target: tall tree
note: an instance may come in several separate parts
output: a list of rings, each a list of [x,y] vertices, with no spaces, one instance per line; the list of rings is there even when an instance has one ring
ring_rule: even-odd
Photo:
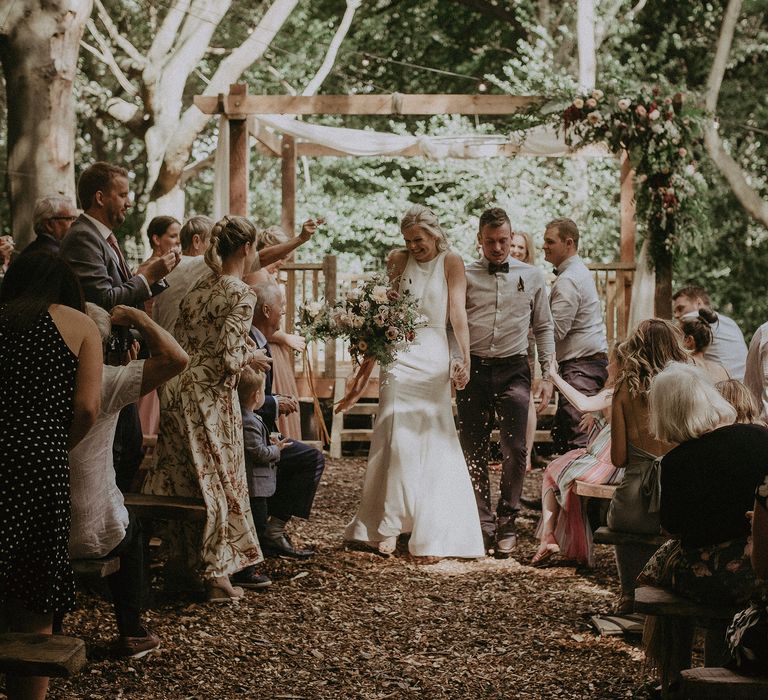
[[[23,248],[32,238],[32,218],[35,200],[40,196],[56,193],[74,197],[74,168],[75,108],[73,90],[80,41],[86,21],[91,13],[92,0],[32,0],[25,2],[6,2],[7,12],[0,27],[0,58],[5,78],[7,101],[7,187],[13,224],[12,228],[17,247]]]

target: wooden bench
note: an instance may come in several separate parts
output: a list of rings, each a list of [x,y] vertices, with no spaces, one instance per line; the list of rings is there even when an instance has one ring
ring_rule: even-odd
[[[648,586],[636,588],[634,606],[635,612],[662,617],[671,617],[686,620],[691,629],[687,642],[682,634],[680,642],[686,645],[678,649],[664,650],[667,658],[674,656],[680,660],[682,668],[688,668],[691,662],[692,628],[700,628],[706,631],[704,650],[704,665],[708,667],[720,666],[725,654],[725,632],[728,625],[738,610],[736,606],[721,606],[701,604],[685,598],[665,589]],[[661,669],[662,697],[667,697],[670,682],[669,671],[666,667]]]
[[[692,700],[768,700],[768,676],[762,677],[744,676],[725,668],[717,667],[710,668],[689,669],[682,672],[682,689],[683,697]]]
[[[76,575],[83,577],[95,578],[96,577],[101,578],[106,577],[120,570],[120,562],[119,557],[105,557],[97,559],[74,559],[70,562],[73,570]]]
[[[574,491],[579,497],[590,498],[605,499],[610,500],[618,485],[611,484],[592,484],[587,482],[575,480]]]
[[[203,500],[197,498],[177,497],[131,493],[126,493],[124,497],[126,507],[134,513],[139,518],[166,520],[197,521],[206,519],[206,508]]]
[[[632,533],[612,530],[604,526],[597,529],[592,536],[595,543],[611,545],[646,545],[658,547],[666,542],[668,538],[662,535],[658,535],[639,533]]]
[[[358,403],[342,413],[334,413],[331,429],[330,455],[333,459],[342,457],[344,444],[352,442],[370,442],[376,417],[379,409],[378,400],[373,402]],[[344,421],[345,416],[370,416],[370,427],[362,428],[346,428]],[[346,380],[337,376],[335,385],[334,404],[340,401],[345,394]],[[534,443],[552,443],[551,431],[536,429]],[[553,416],[557,408],[556,400],[548,404],[539,416]],[[499,442],[499,429],[493,429],[490,441]],[[456,400],[452,400],[453,415],[457,416]]]
[[[86,663],[86,644],[80,639],[66,636],[23,633],[1,633],[0,638],[0,673],[23,675],[62,677],[70,677],[79,671]]]

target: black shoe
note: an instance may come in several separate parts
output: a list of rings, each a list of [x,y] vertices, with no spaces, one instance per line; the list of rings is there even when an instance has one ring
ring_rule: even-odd
[[[247,589],[263,589],[268,587],[272,584],[272,580],[266,575],[259,574],[254,566],[249,566],[230,577],[231,584]]]
[[[523,497],[520,498],[520,503],[530,510],[542,511],[542,502],[541,498],[530,499]]]
[[[299,559],[308,559],[314,556],[315,552],[312,550],[295,548],[292,544],[287,536],[284,534],[276,538],[265,537],[261,543],[263,553],[267,556],[281,556]]]

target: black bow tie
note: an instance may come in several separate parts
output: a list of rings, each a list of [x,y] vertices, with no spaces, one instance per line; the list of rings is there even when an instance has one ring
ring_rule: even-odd
[[[488,270],[489,274],[494,274],[499,272],[508,273],[509,271],[509,263],[505,262],[500,264],[497,264],[490,261]]]

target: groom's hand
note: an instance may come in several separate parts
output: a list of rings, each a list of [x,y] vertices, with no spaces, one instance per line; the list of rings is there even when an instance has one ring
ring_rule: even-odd
[[[554,391],[553,383],[549,380],[541,380],[534,396],[534,399],[539,399],[540,403],[537,409],[537,414],[542,412],[550,402]]]

